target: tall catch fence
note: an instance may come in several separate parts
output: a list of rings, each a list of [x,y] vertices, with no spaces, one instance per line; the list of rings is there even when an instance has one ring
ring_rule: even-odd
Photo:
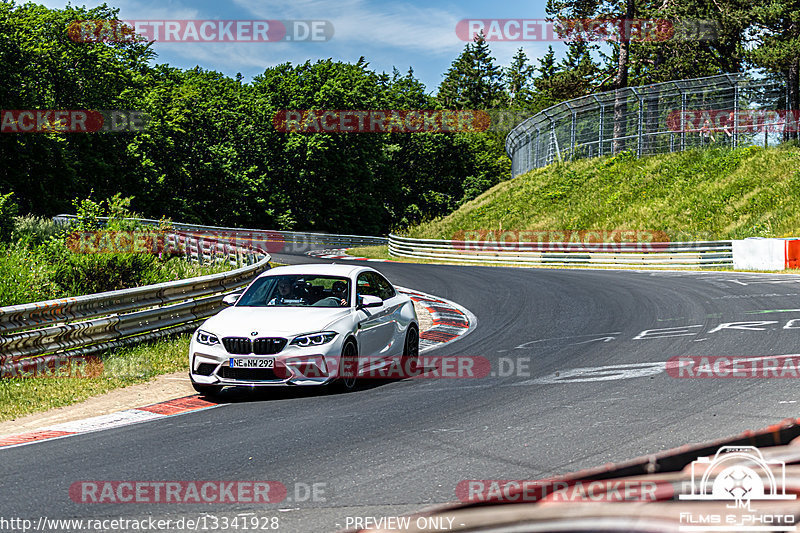
[[[627,150],[638,156],[680,151],[701,146],[724,145],[777,144],[797,131],[797,110],[789,110],[785,83],[753,79],[745,74],[725,74],[710,77],[682,80],[628,88],[590,95],[563,102],[544,110],[516,126],[506,137],[506,150],[512,161],[512,177],[557,161],[616,154]]]

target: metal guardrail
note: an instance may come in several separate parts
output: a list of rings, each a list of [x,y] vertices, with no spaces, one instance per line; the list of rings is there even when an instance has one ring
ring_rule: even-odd
[[[391,256],[455,261],[459,262],[493,264],[559,266],[584,265],[604,267],[662,268],[733,267],[732,241],[669,242],[665,243],[573,243],[537,242],[515,242],[508,245],[499,245],[495,242],[424,239],[416,239],[389,234],[388,249]]]
[[[748,113],[758,109],[787,110],[786,84],[751,79],[744,74],[736,73],[702,78],[673,81],[594,94],[563,102],[545,109],[516,126],[505,139],[506,152],[512,158],[512,177],[546,165],[554,161],[616,154],[628,149],[639,157],[644,155],[680,151],[695,147],[722,144],[733,146],[781,142],[792,125],[790,121],[776,114],[754,122]],[[728,110],[732,115],[733,128],[728,123]],[[710,132],[702,131],[708,118]],[[695,124],[698,120],[704,125],[699,127]],[[722,111],[721,116],[710,116]]]
[[[167,239],[171,251],[181,250],[188,260],[203,263],[224,262],[243,267],[224,273],[136,288],[6,307],[0,307],[0,377],[17,374],[22,366],[45,365],[55,357],[62,358],[76,357],[140,341],[192,330],[197,327],[200,321],[218,311],[224,294],[245,285],[256,275],[269,268],[270,253],[301,253],[322,246],[344,247],[387,244],[384,237],[294,232],[170,223]],[[70,225],[78,220],[75,215],[63,214],[52,218],[57,224]],[[163,222],[153,219],[126,219],[145,225],[158,226]],[[103,224],[109,218],[99,217]]]
[[[4,307],[0,307],[0,376],[15,376],[23,366],[45,365],[54,357],[66,358],[80,356],[118,346],[191,330],[197,327],[199,321],[217,312],[225,294],[250,282],[253,277],[269,268],[270,255],[248,246],[232,245],[221,239],[200,238],[178,231],[168,235],[171,250],[181,249],[192,261],[227,261],[247,265],[227,272],[129,289]]]

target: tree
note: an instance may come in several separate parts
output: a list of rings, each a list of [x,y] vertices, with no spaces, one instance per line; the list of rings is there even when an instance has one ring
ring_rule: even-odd
[[[644,0],[547,0],[546,13],[560,22],[563,28],[574,28],[572,21],[590,19],[613,20],[621,30],[617,35],[618,49],[616,55],[616,71],[613,78],[612,88],[617,91],[614,106],[614,136],[613,149],[615,153],[624,149],[624,137],[627,124],[627,99],[620,90],[628,86],[628,76],[631,42],[631,36],[627,28],[627,22],[635,19],[637,15],[637,6]],[[586,38],[593,38],[596,36],[583,36],[578,34],[575,39]]]
[[[446,73],[438,92],[438,99],[446,109],[480,109],[491,108],[501,104],[503,99],[502,70],[495,64],[488,45],[482,32],[474,37],[474,43],[468,43],[461,54],[454,61]]]
[[[748,57],[753,63],[770,71],[782,74],[786,81],[788,99],[786,107],[795,111],[800,109],[800,5],[794,0],[767,0],[753,8],[754,24],[752,36],[757,42],[757,46],[749,51]],[[796,128],[792,128],[786,137],[795,139],[799,136]]]
[[[72,20],[115,19],[117,12],[106,7],[51,9],[31,3],[19,7],[0,2],[0,97],[6,109],[128,109],[145,111],[150,118],[143,132],[76,134],[42,133],[0,135],[0,216],[11,212],[10,193],[23,211],[46,215],[73,210],[68,199],[94,194],[111,200],[120,214],[129,207],[145,216],[208,224],[380,235],[397,226],[445,214],[509,175],[509,164],[499,133],[408,133],[282,132],[272,122],[278,110],[341,109],[435,109],[442,105],[412,73],[375,73],[363,57],[353,64],[330,60],[272,66],[248,84],[240,74],[232,77],[197,67],[187,70],[149,63],[155,56],[147,43],[74,42],[67,33]],[[464,79],[457,79],[459,106],[488,107],[503,103],[502,71],[495,65],[485,41],[471,42],[462,59]],[[521,76],[518,94],[522,98],[527,63],[518,63]],[[0,220],[0,239],[5,230]]]
[[[549,64],[553,57],[544,59],[548,62],[539,68],[546,70],[534,82],[536,89],[545,95],[550,102],[556,103],[586,95],[594,92],[600,71],[598,66],[591,56],[591,46],[583,41],[568,43],[568,49],[566,57],[557,65]]]
[[[550,45],[546,53],[539,61],[539,67],[536,69],[540,77],[544,78],[548,78],[554,75],[560,69],[556,64],[555,54],[552,45]]]
[[[636,85],[715,75],[725,73],[742,71],[745,52],[744,47],[744,34],[752,19],[753,4],[748,0],[685,0],[678,2],[648,3],[640,7],[640,17],[668,22],[662,32],[652,39],[639,42],[632,49],[629,84]]]
[[[512,107],[523,107],[530,97],[530,82],[534,67],[528,64],[528,58],[521,47],[515,54],[509,67],[504,70],[504,75],[507,89]]]

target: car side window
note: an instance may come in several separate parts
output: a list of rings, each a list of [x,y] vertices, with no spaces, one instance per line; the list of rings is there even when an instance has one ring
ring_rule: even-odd
[[[379,292],[378,296],[383,300],[387,300],[395,296],[395,290],[391,283],[385,278],[382,275],[373,273],[374,278],[375,278],[379,288]]]
[[[371,295],[380,297],[380,291],[378,282],[374,278],[371,272],[362,272],[357,279],[357,294],[360,296]]]

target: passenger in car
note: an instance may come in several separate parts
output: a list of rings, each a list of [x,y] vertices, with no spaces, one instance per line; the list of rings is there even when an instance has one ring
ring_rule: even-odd
[[[277,291],[277,295],[269,301],[268,306],[283,305],[285,300],[293,300],[292,288],[291,283],[287,279],[282,279],[278,281]]]

